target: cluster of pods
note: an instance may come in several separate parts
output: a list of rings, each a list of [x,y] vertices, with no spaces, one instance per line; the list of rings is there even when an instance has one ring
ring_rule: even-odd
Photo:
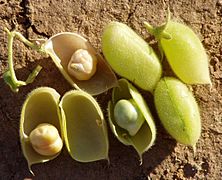
[[[125,24],[117,22],[111,22],[105,28],[102,35],[102,49],[105,59],[99,54],[95,50],[87,40],[75,33],[60,33],[47,40],[40,48],[48,54],[66,79],[76,90],[69,91],[61,99],[59,93],[49,87],[41,87],[34,90],[28,95],[22,109],[20,124],[20,136],[23,153],[28,162],[30,172],[32,164],[48,161],[58,156],[63,146],[63,141],[72,158],[80,162],[89,162],[108,158],[108,152],[109,146],[107,132],[107,125],[100,107],[93,96],[103,93],[112,88],[112,98],[108,104],[108,123],[113,133],[123,144],[133,146],[139,155],[142,163],[142,154],[148,150],[154,143],[156,136],[155,123],[146,101],[133,84],[140,88],[153,94],[156,110],[163,125],[171,136],[181,143],[195,148],[201,132],[201,121],[198,106],[192,93],[186,84],[211,84],[210,80],[207,55],[199,39],[191,29],[183,24],[173,21],[168,18],[167,22],[160,26],[155,28],[145,22],[146,29],[157,38],[161,53],[165,55],[172,69],[178,78],[172,77],[162,77],[162,67],[161,62],[152,48],[135,32]],[[123,78],[117,80],[115,73]]]

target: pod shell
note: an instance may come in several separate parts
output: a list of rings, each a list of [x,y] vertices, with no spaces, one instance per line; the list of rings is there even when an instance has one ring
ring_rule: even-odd
[[[187,26],[181,23],[176,22],[172,21],[169,21],[164,32],[170,35],[171,39],[160,38],[160,43],[162,48],[171,67],[177,76],[184,82],[188,84],[211,84],[208,61],[208,58],[205,50],[200,40],[196,34]]]
[[[107,126],[103,116],[103,114],[98,104],[94,98],[86,92],[77,90],[72,91],[68,92],[63,96],[59,105],[61,110],[62,120],[62,127],[66,146],[69,153],[74,160],[81,162],[88,162],[100,160],[104,159],[108,159],[108,150],[109,148],[107,130]]]
[[[108,64],[100,54],[96,52],[92,45],[84,38],[78,34],[69,32],[62,32],[64,33],[59,33],[53,36],[44,43],[43,46],[47,54],[49,54],[57,67],[68,82],[75,88],[79,90],[83,90],[87,92],[92,95],[97,95],[102,93],[115,86],[117,82],[116,76]],[[96,73],[88,80],[82,81],[84,80],[77,80],[74,76],[69,75],[68,70],[68,64],[70,60],[73,53],[79,49],[84,49],[88,51],[92,54],[96,56],[97,60],[98,60]]]
[[[200,136],[201,132],[201,121],[198,106],[192,93],[187,87],[187,86],[180,81],[174,78],[168,77],[163,77],[159,82],[154,92],[154,100],[158,115],[163,125],[170,135],[174,138],[180,143],[194,147],[198,140]]]
[[[60,137],[62,137],[61,128],[61,124],[59,110],[58,106],[59,102],[60,95],[53,89],[48,87],[41,87],[32,91],[27,97],[23,105],[21,114],[20,123],[20,140],[23,153],[28,163],[29,169],[31,173],[33,173],[31,170],[31,165],[38,163],[41,163],[46,162],[53,159],[59,155],[59,152],[55,155],[51,156],[44,156],[39,154],[33,149],[28,137],[32,130],[36,128],[39,124],[44,123],[48,123],[56,127],[60,133]]]
[[[106,26],[102,35],[102,50],[105,57],[108,62],[116,73],[125,78],[131,81],[141,88],[145,90],[152,91],[156,85],[160,78],[162,73],[162,68],[158,58],[152,48],[138,35],[129,27],[123,23],[115,22],[111,22]]]
[[[114,88],[112,92],[112,99],[109,103],[108,106],[109,124],[112,131],[119,141],[125,145],[129,145],[133,146],[139,155],[141,161],[142,163],[142,154],[148,150],[154,143],[156,136],[156,130],[152,115],[145,101],[141,95],[136,88],[125,79],[120,79],[119,82],[119,86]],[[114,115],[114,110],[115,104],[121,99],[133,99],[137,105],[143,115],[145,119],[145,121],[138,132],[137,132],[135,136],[130,136],[126,130],[118,126],[115,120]]]

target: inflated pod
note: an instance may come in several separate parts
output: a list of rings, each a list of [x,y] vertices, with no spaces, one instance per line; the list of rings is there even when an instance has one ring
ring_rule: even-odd
[[[62,98],[59,106],[61,110],[63,130],[65,143],[69,153],[72,158],[80,162],[88,162],[105,159],[108,159],[108,148],[109,148],[106,123],[104,119],[103,114],[98,104],[94,98],[86,92],[77,90],[72,91],[68,92]]]
[[[22,108],[21,116],[20,121],[20,139],[23,153],[28,163],[29,169],[31,173],[31,165],[38,163],[42,163],[48,161],[57,157],[62,148],[63,143],[61,138],[62,132],[61,134],[60,118],[58,105],[60,96],[54,89],[46,87],[41,87],[32,91],[27,97]]]
[[[161,51],[163,51],[171,67],[177,76],[184,82],[188,84],[211,84],[208,63],[208,58],[205,50],[200,40],[193,30],[187,26],[181,23],[170,20],[170,16],[168,14],[168,19],[166,23],[159,27],[153,27],[146,22],[145,25],[149,32],[155,36],[159,42],[159,46],[161,47]]]
[[[111,22],[106,26],[102,35],[102,50],[105,57],[108,62],[116,73],[125,78],[131,81],[144,90],[153,91],[157,82],[158,82],[161,76],[162,72],[162,68],[159,60],[152,48],[138,35],[129,27],[123,23],[115,22]]]
[[[109,124],[112,131],[119,141],[126,145],[132,145],[138,153],[142,163],[142,154],[150,148],[153,144],[155,140],[156,136],[156,131],[154,122],[152,116],[148,107],[146,103],[141,95],[134,86],[124,79],[120,79],[119,82],[119,86],[114,88],[112,92],[112,100],[108,103]]]
[[[160,119],[163,125],[170,135],[174,138],[179,142],[183,144],[191,146],[195,149],[195,146],[200,136],[201,132],[201,121],[198,106],[192,93],[187,87],[187,86],[177,79],[169,77],[165,77],[160,80],[154,92],[154,99],[156,108]]]
[[[75,33],[68,32],[65,32],[54,35],[43,44],[43,48],[46,53],[50,55],[55,64],[68,82],[75,88],[79,90],[83,90],[87,92],[92,95],[100,94],[115,86],[117,80],[115,75],[107,63],[101,55],[97,53],[95,49],[92,46],[86,39],[79,35]]]

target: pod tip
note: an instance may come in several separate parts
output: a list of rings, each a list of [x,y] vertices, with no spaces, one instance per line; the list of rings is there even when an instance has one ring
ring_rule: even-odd
[[[35,176],[35,175],[31,168],[31,164],[28,164],[28,168],[30,173],[34,176]]]

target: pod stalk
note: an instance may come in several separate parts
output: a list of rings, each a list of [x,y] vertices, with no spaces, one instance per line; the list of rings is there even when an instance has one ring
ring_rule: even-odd
[[[168,11],[166,19],[166,22],[159,26],[155,27],[151,25],[147,22],[144,22],[144,25],[147,31],[156,38],[158,42],[158,46],[160,53],[160,58],[162,62],[164,55],[163,49],[161,45],[160,41],[162,38],[165,39],[169,40],[172,39],[171,35],[165,31],[167,27],[169,22],[170,22],[171,18],[170,11],[168,7],[167,11]]]
[[[167,28],[169,21],[170,23],[171,18],[170,11],[168,7],[168,10],[166,11],[168,11],[166,19],[166,22],[159,26],[155,27],[154,27],[147,22],[144,22],[144,25],[148,32],[154,36],[155,36],[155,37],[158,41],[162,38],[167,39],[171,39],[171,35],[164,30]]]

